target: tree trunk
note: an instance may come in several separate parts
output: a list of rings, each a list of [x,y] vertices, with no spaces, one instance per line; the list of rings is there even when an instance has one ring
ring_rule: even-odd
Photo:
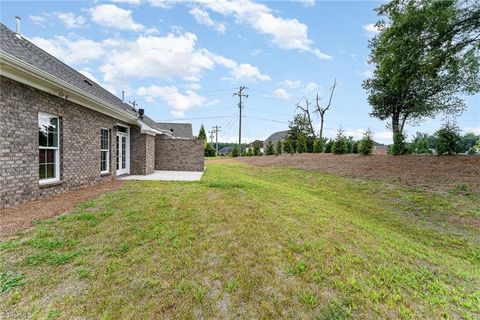
[[[323,137],[323,131],[324,119],[323,114],[321,114],[321,118],[320,133],[319,138],[322,139]]]

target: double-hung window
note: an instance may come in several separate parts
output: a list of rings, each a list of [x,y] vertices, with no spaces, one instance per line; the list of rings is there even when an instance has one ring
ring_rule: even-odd
[[[38,117],[39,147],[39,181],[41,184],[50,182],[59,181],[60,176],[59,153],[60,152],[59,147],[59,117],[40,113]]]
[[[110,169],[109,167],[110,163],[110,131],[107,129],[101,129],[101,173],[108,173]]]

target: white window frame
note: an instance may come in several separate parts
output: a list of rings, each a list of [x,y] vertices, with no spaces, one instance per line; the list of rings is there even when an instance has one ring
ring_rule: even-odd
[[[100,133],[101,131],[100,154],[100,161],[102,161],[102,153],[106,151],[107,156],[106,159],[106,170],[102,171],[101,170],[101,174],[106,174],[110,172],[110,152],[111,144],[110,129],[106,128],[101,128]],[[106,130],[108,133],[108,149],[102,149],[103,130]]]
[[[58,147],[48,147],[40,146],[40,141],[38,141],[38,146],[39,150],[55,150],[54,159],[55,157],[55,177],[52,178],[42,179],[38,176],[39,182],[40,185],[52,183],[60,181],[60,147],[61,143],[60,138],[61,129],[60,122],[60,117],[56,115],[40,112],[39,111],[37,119],[37,124],[40,116],[45,116],[55,118],[57,119],[57,139]]]

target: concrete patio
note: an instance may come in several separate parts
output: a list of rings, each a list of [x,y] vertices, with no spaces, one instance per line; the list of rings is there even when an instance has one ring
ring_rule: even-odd
[[[124,180],[134,180],[155,181],[200,181],[202,176],[204,172],[182,171],[156,171],[152,174],[148,175],[129,175],[118,178]]]

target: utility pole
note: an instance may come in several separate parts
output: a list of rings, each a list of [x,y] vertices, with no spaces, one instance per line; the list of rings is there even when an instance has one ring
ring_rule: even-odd
[[[214,132],[213,130],[208,132],[210,135],[211,144],[213,144],[213,139],[215,131]]]
[[[235,96],[236,94],[239,98],[239,105],[238,103],[239,109],[239,156],[241,156],[242,152],[241,141],[241,137],[242,117],[242,110],[243,106],[242,101],[242,97],[248,98],[248,95],[243,93],[244,90],[247,89],[245,86],[241,86],[239,89],[239,91],[234,93],[233,95]]]
[[[218,153],[218,132],[222,130],[219,130],[221,127],[217,125],[213,127],[212,128],[212,133],[215,133],[216,145],[216,153]]]

